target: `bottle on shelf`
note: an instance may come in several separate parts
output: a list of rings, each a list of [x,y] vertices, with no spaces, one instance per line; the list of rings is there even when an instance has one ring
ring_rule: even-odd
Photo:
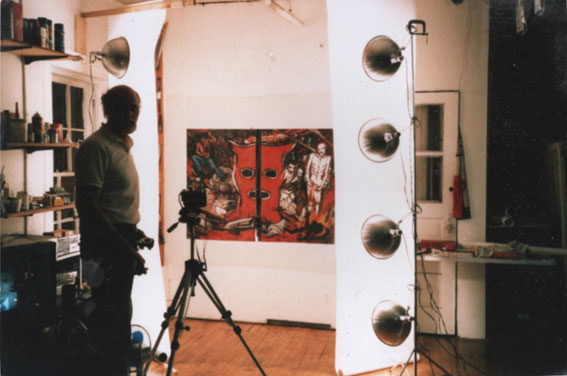
[[[39,143],[43,142],[44,127],[43,120],[40,114],[36,112],[32,117],[32,123],[34,135],[34,142]]]
[[[52,143],[59,143],[63,141],[63,136],[61,126],[61,124],[57,123],[52,123],[49,129],[49,142]]]

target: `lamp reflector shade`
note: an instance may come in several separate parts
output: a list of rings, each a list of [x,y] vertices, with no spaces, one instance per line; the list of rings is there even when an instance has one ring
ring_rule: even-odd
[[[381,82],[386,80],[397,72],[403,60],[403,56],[399,46],[387,36],[380,35],[375,37],[368,42],[363,53],[363,68],[368,77],[373,80]]]
[[[400,132],[391,124],[381,119],[375,118],[377,119],[372,119],[363,124],[359,132],[358,143],[359,141],[359,147],[363,154],[370,160],[374,162],[383,162],[387,161],[393,157],[399,146]]]
[[[373,215],[364,222],[361,232],[362,242],[365,248],[370,255],[378,259],[386,259],[392,256],[399,247],[402,233],[397,224],[391,220],[381,215]]]
[[[128,69],[130,56],[129,45],[125,37],[118,37],[107,42],[103,48],[99,55],[107,72],[118,78],[122,78]]]
[[[379,340],[385,344],[391,346],[397,346],[403,343],[411,332],[411,323],[414,319],[408,314],[408,310],[392,301],[386,300],[379,303],[374,309],[372,315],[372,326],[375,333]]]

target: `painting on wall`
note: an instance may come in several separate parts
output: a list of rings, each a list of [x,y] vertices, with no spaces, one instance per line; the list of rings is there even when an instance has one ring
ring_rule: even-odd
[[[187,129],[187,188],[206,191],[207,202],[200,216],[200,223],[194,228],[197,239],[316,243],[334,244],[335,197],[333,142],[332,129],[281,129],[259,130],[231,129]]]

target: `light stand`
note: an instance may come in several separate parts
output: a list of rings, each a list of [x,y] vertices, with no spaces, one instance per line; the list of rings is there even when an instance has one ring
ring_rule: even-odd
[[[410,35],[411,51],[411,72],[412,86],[411,90],[412,127],[411,127],[413,138],[413,152],[411,165],[415,167],[416,159],[416,139],[415,124],[416,120],[415,111],[415,87],[414,54],[414,38],[416,35],[427,36],[425,22],[422,20],[410,20],[407,25],[407,29]],[[417,232],[417,211],[416,188],[416,181],[415,176],[411,176],[414,178],[412,184],[412,205],[413,227],[414,253],[414,264],[417,268],[417,249],[418,245]],[[418,353],[422,354],[426,358],[437,366],[448,375],[451,375],[426,354],[417,348],[417,327],[415,327],[414,334],[414,347],[402,371],[402,375],[412,356],[414,357],[414,374],[417,374]],[[414,306],[417,314],[418,301],[417,293],[414,296]],[[418,288],[417,270],[414,271],[414,285]]]
[[[198,208],[184,207],[180,210],[180,219],[166,231],[171,232],[176,228],[179,223],[186,223],[189,228],[191,241],[190,248],[190,259],[185,261],[185,270],[172,302],[164,314],[165,319],[162,323],[159,335],[151,353],[150,359],[153,359],[165,331],[168,327],[171,320],[177,313],[177,317],[174,334],[171,343],[171,351],[166,376],[171,375],[175,354],[180,346],[179,339],[182,330],[190,330],[189,326],[185,325],[186,315],[189,305],[191,296],[195,296],[195,287],[197,283],[202,287],[206,294],[221,314],[222,319],[232,328],[244,346],[260,372],[263,376],[267,376],[242,336],[240,327],[233,322],[232,317],[232,312],[226,309],[207,278],[204,273],[206,270],[206,263],[201,261],[195,257],[195,226],[199,223],[200,219],[197,214],[202,211]],[[144,370],[144,374],[147,374],[150,363],[149,361]]]
[[[431,363],[434,365],[444,373],[442,376],[452,376],[452,374],[442,367],[439,363],[435,362],[432,358],[423,351],[418,348],[415,344],[414,348],[410,354],[410,355],[404,365],[400,374],[401,375],[403,375],[405,370],[407,367],[412,356],[414,356],[414,364],[416,365],[414,374],[417,375],[417,358],[418,354],[424,357]]]

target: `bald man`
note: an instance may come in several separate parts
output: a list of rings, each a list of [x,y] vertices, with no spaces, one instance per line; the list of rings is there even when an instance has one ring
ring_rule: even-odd
[[[89,332],[93,334],[94,349],[91,369],[93,375],[126,375],[129,365],[131,326],[131,294],[134,275],[145,274],[144,259],[137,252],[136,242],[143,234],[136,226],[140,219],[139,208],[139,184],[137,170],[130,152],[133,142],[129,135],[136,130],[140,107],[140,98],[137,92],[127,86],[122,85],[111,88],[101,97],[104,112],[107,122],[81,144],[76,157],[75,172],[77,197],[76,202],[80,220],[81,242],[81,256],[88,267],[85,272],[92,289],[92,299],[94,309],[87,322]]]

